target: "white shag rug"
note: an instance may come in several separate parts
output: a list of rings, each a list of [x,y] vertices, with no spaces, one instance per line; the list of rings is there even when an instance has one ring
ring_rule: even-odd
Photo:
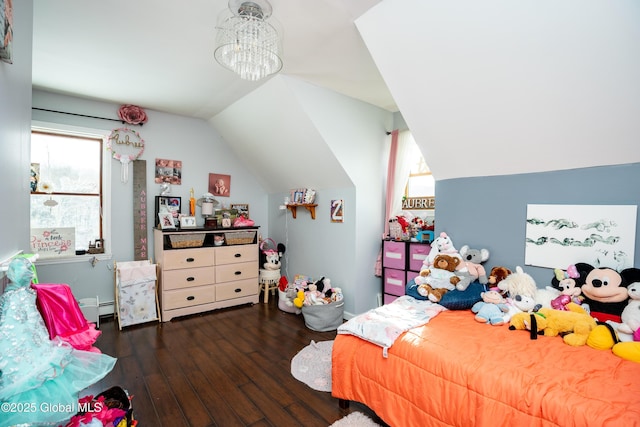
[[[333,341],[316,342],[312,340],[310,344],[304,348],[294,356],[291,362],[291,374],[298,380],[305,383],[314,390],[327,392],[331,392],[331,360]]]
[[[375,422],[371,419],[362,413],[358,412],[353,412],[348,415],[333,423],[330,427],[380,427],[380,425]]]

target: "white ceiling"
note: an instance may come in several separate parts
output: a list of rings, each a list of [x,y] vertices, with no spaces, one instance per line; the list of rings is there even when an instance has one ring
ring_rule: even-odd
[[[33,88],[115,103],[130,103],[146,108],[208,120],[265,82],[245,82],[215,62],[213,56],[216,19],[228,6],[227,0],[190,0],[186,2],[163,0],[120,0],[98,1],[76,0],[34,0],[33,47]],[[354,25],[354,20],[381,0],[316,0],[312,1],[272,0],[273,16],[284,30],[284,49],[282,73],[395,112],[397,107]]]

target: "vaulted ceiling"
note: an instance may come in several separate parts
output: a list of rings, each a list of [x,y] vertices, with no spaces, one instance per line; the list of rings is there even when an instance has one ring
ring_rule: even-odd
[[[423,152],[436,180],[621,164],[640,161],[640,79],[640,3],[634,0],[541,2],[537,0],[451,0],[318,0],[312,1],[272,0],[274,15],[284,29],[284,68],[280,73],[368,103],[390,112],[400,111]],[[184,4],[163,0],[115,0],[94,3],[84,0],[34,0],[33,85],[37,88],[116,103],[131,103],[152,109],[210,120],[263,84],[243,81],[213,61],[216,17],[228,5],[225,0],[192,0]],[[267,123],[254,131],[255,139],[273,131]]]

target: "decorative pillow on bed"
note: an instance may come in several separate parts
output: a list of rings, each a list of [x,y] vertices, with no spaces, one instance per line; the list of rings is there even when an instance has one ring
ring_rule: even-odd
[[[450,310],[460,310],[469,309],[477,302],[481,300],[481,292],[486,291],[485,286],[476,281],[474,281],[468,286],[466,290],[462,291],[455,290],[445,293],[439,303],[441,305]],[[423,300],[428,299],[417,292],[417,286],[413,279],[407,283],[406,290],[406,294],[418,299]]]

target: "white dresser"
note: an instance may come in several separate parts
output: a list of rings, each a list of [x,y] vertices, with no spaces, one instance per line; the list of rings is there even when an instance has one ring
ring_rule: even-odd
[[[258,275],[259,267],[259,250],[257,240],[257,227],[237,229],[210,229],[164,230],[154,229],[154,250],[156,261],[160,268],[159,283],[159,296],[162,322],[166,322],[175,317],[199,313],[215,309],[250,303],[257,303],[259,295]],[[224,243],[218,247],[213,243],[220,240],[220,236],[224,236]]]

